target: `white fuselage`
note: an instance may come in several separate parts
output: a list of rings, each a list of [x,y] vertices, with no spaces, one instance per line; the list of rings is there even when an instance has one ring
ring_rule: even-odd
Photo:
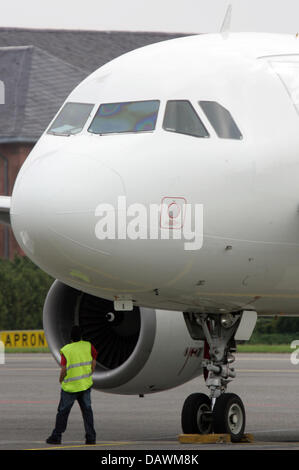
[[[120,296],[134,300],[136,305],[179,311],[221,312],[252,308],[260,314],[298,314],[299,292],[299,117],[294,97],[272,65],[273,61],[295,64],[291,71],[299,65],[299,39],[292,36],[242,33],[225,36],[219,35],[200,35],[159,43],[124,55],[96,71],[76,88],[65,101],[80,103],[93,103],[94,107],[82,131],[76,135],[62,136],[44,133],[19,172],[12,196],[11,220],[14,233],[23,250],[35,263],[54,277],[75,288],[94,295],[112,300]],[[119,196],[123,196],[128,204],[159,205],[164,200],[182,200],[191,205],[200,204],[203,208],[203,244],[199,250],[185,250],[183,239],[114,239],[98,240],[95,231],[98,220],[96,209],[102,202],[116,207]],[[160,106],[155,130],[149,132],[97,135],[87,131],[101,103],[133,102],[142,100],[160,100]],[[168,100],[189,100],[209,133],[208,139],[166,131],[163,127],[164,110]],[[230,112],[242,133],[243,139],[219,138],[199,104],[205,100],[219,103]]]

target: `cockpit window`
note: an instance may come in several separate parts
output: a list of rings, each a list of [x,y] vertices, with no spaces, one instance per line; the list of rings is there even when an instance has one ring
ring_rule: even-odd
[[[157,99],[152,101],[142,101],[118,103],[102,104],[99,108],[88,130],[89,132],[102,135],[104,134],[119,133],[132,133],[152,131],[155,129],[160,102]]]
[[[236,139],[238,140],[242,139],[242,135],[234,120],[231,115],[229,111],[217,102],[209,101],[200,101],[199,103],[218,136],[218,137],[228,139]]]
[[[190,102],[186,100],[180,100],[174,101],[172,100],[167,102],[163,124],[163,129],[167,131],[172,132],[198,137],[209,137],[208,132]]]
[[[76,134],[80,132],[84,126],[95,104],[75,103],[67,102],[55,120],[52,124],[47,133],[49,134],[60,135],[68,136],[72,134]]]

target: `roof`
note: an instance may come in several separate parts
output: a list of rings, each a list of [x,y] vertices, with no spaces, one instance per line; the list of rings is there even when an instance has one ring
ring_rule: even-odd
[[[86,72],[36,47],[31,46],[13,47],[0,48],[0,80],[5,84],[5,103],[1,104],[0,123],[0,142],[35,142],[40,136],[59,109],[69,92],[86,77]]]
[[[36,142],[72,90],[86,77],[101,66],[114,58],[137,48],[165,40],[185,36],[181,34],[130,32],[89,31],[65,30],[50,30],[11,28],[0,28],[0,79],[5,85],[5,104],[0,105],[0,143],[7,142]]]
[[[22,46],[32,45],[50,53],[60,59],[87,72],[89,74],[112,59],[137,48],[165,40],[186,36],[186,34],[174,33],[130,32],[106,31],[51,30],[43,29],[1,28],[0,28],[0,47],[11,46]]]

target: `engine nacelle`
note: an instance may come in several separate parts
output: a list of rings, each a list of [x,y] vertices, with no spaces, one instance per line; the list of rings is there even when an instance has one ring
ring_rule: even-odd
[[[174,311],[156,310],[140,307],[134,307],[133,311],[119,312],[114,310],[112,301],[99,298],[76,290],[56,280],[52,286],[47,296],[44,307],[44,329],[48,344],[53,355],[60,364],[60,348],[70,341],[70,331],[72,325],[79,324],[83,332],[83,338],[91,342],[98,351],[97,366],[93,376],[94,382],[94,388],[106,392],[124,394],[147,394],[172,388],[182,384],[202,374],[203,341],[192,339],[189,333],[182,313]]]

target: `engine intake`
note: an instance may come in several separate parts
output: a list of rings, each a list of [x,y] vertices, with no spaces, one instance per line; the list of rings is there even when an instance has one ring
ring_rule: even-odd
[[[91,342],[98,351],[99,363],[103,368],[111,370],[121,366],[132,354],[138,342],[141,328],[140,308],[134,307],[133,311],[125,312],[116,312],[111,301],[92,296],[87,294],[83,294],[79,306],[79,323],[83,332],[83,338]]]
[[[78,324],[82,327],[83,339],[90,341],[98,351],[97,366],[93,376],[94,388],[112,393],[133,394],[144,394],[164,390],[181,384],[202,373],[201,359],[203,348],[203,342],[192,339],[187,329],[183,314],[179,312],[156,310],[140,307],[134,307],[133,311],[123,312],[114,311],[113,301],[100,298],[81,292],[56,280],[50,289],[45,302],[43,315],[44,329],[49,347],[57,362],[60,363],[60,349],[70,341],[71,325]],[[192,355],[187,352],[192,350]]]

